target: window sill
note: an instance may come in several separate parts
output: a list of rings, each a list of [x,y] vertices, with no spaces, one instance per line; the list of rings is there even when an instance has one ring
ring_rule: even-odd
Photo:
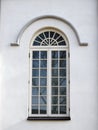
[[[30,121],[35,120],[71,120],[71,118],[69,117],[29,117],[26,119]]]

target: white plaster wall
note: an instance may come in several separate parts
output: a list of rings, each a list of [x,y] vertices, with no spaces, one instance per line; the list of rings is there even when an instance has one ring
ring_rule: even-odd
[[[97,82],[98,74],[98,57],[97,59],[98,51],[98,31],[97,33],[98,28],[97,21],[98,17],[97,12],[98,11],[97,6],[97,0],[1,0],[1,28],[0,51],[0,102],[0,130],[30,130],[34,129],[39,130],[55,130],[53,129],[60,130],[97,130],[98,120],[98,99],[98,80]],[[71,121],[26,121],[28,113],[27,109],[28,107],[28,79],[29,75],[28,71],[29,67],[28,58],[28,45],[22,43],[20,47],[11,47],[10,44],[11,42],[15,42],[17,36],[21,28],[30,20],[38,16],[42,16],[43,15],[54,15],[59,16],[66,19],[74,25],[78,32],[82,42],[88,42],[90,46],[86,47],[79,47],[75,38],[74,42],[70,46],[71,57],[70,61],[70,65],[71,73],[70,71],[71,84],[70,88],[71,114]]]

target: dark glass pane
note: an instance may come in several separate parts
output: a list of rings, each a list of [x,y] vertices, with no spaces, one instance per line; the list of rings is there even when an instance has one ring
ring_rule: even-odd
[[[41,65],[39,66],[44,67],[46,68],[47,66],[47,60],[41,60]]]
[[[39,88],[37,87],[33,87],[32,90],[32,95],[39,95]]]
[[[66,58],[66,51],[60,51],[60,58]]]
[[[61,37],[60,36],[58,40],[57,38],[57,42],[59,42],[63,40],[64,40],[62,36]]]
[[[60,69],[60,76],[64,76],[62,77],[66,76],[66,69]]]
[[[59,35],[57,32],[54,37],[54,39],[56,39],[60,36]]]
[[[60,67],[66,67],[66,60],[60,60]]]
[[[60,86],[66,86],[66,78],[60,78]]]
[[[37,78],[32,78],[32,85],[34,86],[38,86],[39,84],[39,79]]]
[[[66,96],[61,96],[60,99],[60,104],[66,104]]]
[[[52,58],[58,58],[58,51],[52,51]]]
[[[45,78],[40,78],[40,86],[47,86],[47,79]]]
[[[52,69],[52,76],[58,76],[58,69]]]
[[[47,76],[47,69],[41,69],[40,72],[40,76]]]
[[[66,87],[61,87],[60,90],[60,95],[66,95]]]
[[[52,96],[52,104],[58,104],[58,97],[56,96]]]
[[[63,41],[58,44],[61,46],[62,46],[66,45],[65,41]]]
[[[52,114],[58,114],[58,106],[52,106]]]
[[[60,106],[60,114],[66,114],[66,106]]]
[[[32,76],[39,76],[39,70],[37,69],[33,69],[32,72]]]
[[[47,99],[46,96],[41,96],[40,99],[40,104],[46,104],[47,103]]]
[[[52,95],[58,95],[58,87],[52,87]]]
[[[49,39],[49,32],[44,32],[44,33],[47,39],[48,37]]]
[[[52,78],[52,86],[58,86],[58,78]]]
[[[47,51],[41,51],[41,59],[47,59]]]
[[[34,41],[33,46],[40,46],[40,43],[36,42],[37,41]]]
[[[47,95],[47,91],[46,87],[41,87],[40,90],[40,95]]]
[[[41,106],[40,109],[40,114],[46,114],[46,106]]]
[[[50,37],[52,38],[54,34],[54,32],[50,31]]]
[[[33,60],[33,68],[38,68],[39,66],[39,60]]]
[[[32,106],[32,114],[38,114],[38,106]]]
[[[41,37],[36,37],[36,39],[35,40],[39,42],[43,41],[39,38]]]
[[[58,67],[58,60],[52,60],[52,67]]]
[[[33,59],[39,59],[39,51],[33,51]]]
[[[32,104],[38,104],[38,96],[32,96]]]
[[[42,32],[39,36],[43,39],[45,38]]]

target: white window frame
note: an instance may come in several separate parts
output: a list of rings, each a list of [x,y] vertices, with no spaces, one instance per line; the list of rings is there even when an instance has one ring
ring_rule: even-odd
[[[64,38],[67,45],[65,46],[32,46],[32,44],[30,44],[30,55],[29,59],[30,67],[29,73],[30,71],[30,75],[29,79],[30,77],[29,93],[29,113],[28,113],[29,115],[27,116],[32,117],[55,117],[59,118],[57,117],[70,117],[70,79],[69,70],[70,72],[69,63],[69,48],[68,39],[67,41],[65,34],[60,31],[57,30],[59,29],[55,29],[56,32],[59,32],[62,36],[63,34],[63,38]],[[66,114],[51,114],[51,91],[51,87],[50,88],[48,87],[47,88],[47,109],[48,107],[47,112],[47,114],[33,114],[31,113],[32,107],[31,108],[32,104],[31,98],[32,96],[32,73],[31,69],[32,71],[32,51],[47,51],[47,63],[48,61],[47,66],[48,64],[47,69],[48,67],[47,71],[47,75],[49,76],[47,79],[47,86],[50,86],[51,86],[51,75],[51,71],[48,70],[51,70],[51,54],[50,56],[51,51],[59,51],[61,50],[68,52],[65,54],[67,54],[66,57],[67,64],[66,68],[67,72],[67,85],[66,90],[67,90],[66,94],[67,92],[67,98],[66,96],[67,100],[66,106],[67,111]],[[42,29],[36,33],[35,34],[32,39],[31,42],[32,43],[34,38],[39,34],[37,33],[41,33],[41,31],[46,30],[53,30],[54,32],[54,28],[44,28],[46,29]]]

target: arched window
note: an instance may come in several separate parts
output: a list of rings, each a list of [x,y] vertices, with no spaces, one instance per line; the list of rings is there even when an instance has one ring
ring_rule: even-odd
[[[31,41],[30,46],[30,90],[29,115],[28,119],[54,119],[70,119],[69,114],[70,114],[69,103],[69,47],[68,40],[66,36],[63,32],[58,29],[50,27],[48,27],[37,31],[34,35]]]

